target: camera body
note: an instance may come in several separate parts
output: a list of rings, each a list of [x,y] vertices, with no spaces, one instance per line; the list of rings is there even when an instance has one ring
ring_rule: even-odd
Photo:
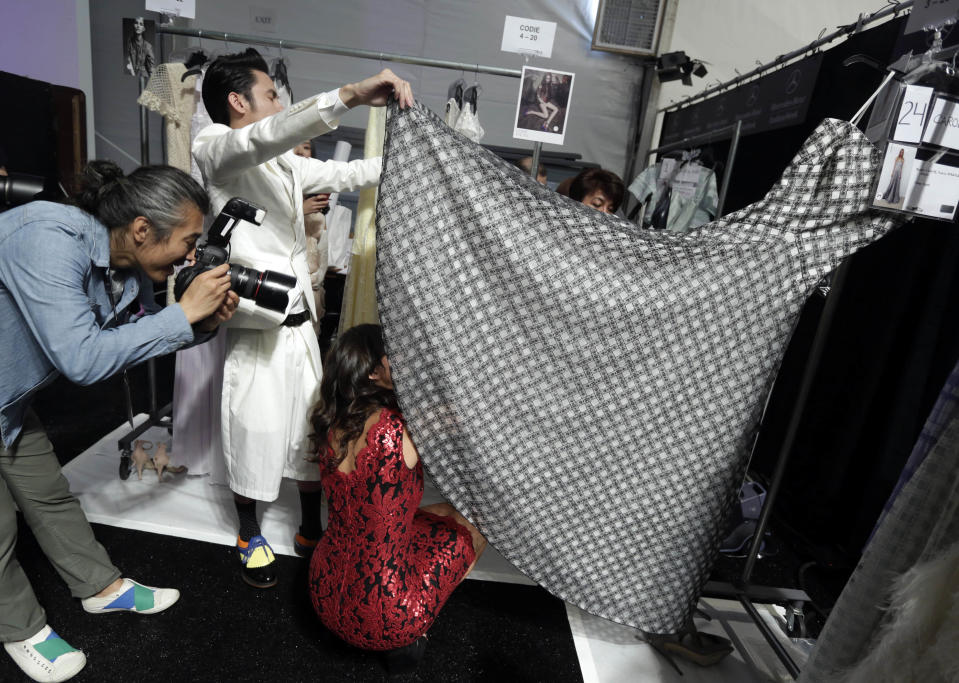
[[[228,201],[212,224],[205,241],[196,247],[194,264],[184,268],[177,274],[174,287],[175,299],[179,301],[193,279],[200,274],[229,261],[229,242],[235,227],[242,220],[261,226],[267,211],[240,197],[233,197]],[[289,291],[298,285],[294,277],[273,271],[261,271],[229,263],[231,288],[238,296],[253,300],[256,304],[281,313],[287,309]]]

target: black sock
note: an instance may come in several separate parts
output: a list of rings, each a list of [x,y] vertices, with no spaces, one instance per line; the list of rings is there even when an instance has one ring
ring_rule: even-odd
[[[311,540],[318,540],[323,534],[321,518],[322,491],[306,492],[301,490],[299,493],[301,504],[301,516],[302,522],[299,528],[299,534],[305,538]]]
[[[237,500],[234,500],[237,511],[240,525],[239,534],[241,540],[245,541],[249,541],[252,537],[260,534],[260,528],[256,516],[256,501],[252,500],[247,503],[242,503]]]

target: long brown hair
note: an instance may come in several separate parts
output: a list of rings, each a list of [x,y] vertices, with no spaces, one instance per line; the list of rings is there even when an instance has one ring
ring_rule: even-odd
[[[335,469],[345,457],[350,443],[361,436],[366,420],[374,411],[384,407],[399,410],[394,391],[378,385],[368,377],[381,365],[382,358],[386,355],[380,325],[364,324],[351,328],[338,337],[327,354],[324,364],[319,400],[312,412],[311,419],[314,431],[313,437],[321,466],[330,470]],[[338,441],[334,444],[328,436],[333,429],[338,432]],[[332,457],[326,447],[327,442],[333,447]]]

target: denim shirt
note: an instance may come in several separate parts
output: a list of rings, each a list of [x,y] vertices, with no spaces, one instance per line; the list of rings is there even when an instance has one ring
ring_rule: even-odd
[[[33,202],[0,214],[0,350],[3,360],[0,370],[0,428],[4,446],[11,447],[21,431],[24,415],[34,394],[61,374],[77,384],[88,385],[111,376],[127,367],[186,346],[194,341],[193,331],[181,307],[177,303],[133,322],[116,325],[108,290],[109,230],[93,217],[79,208],[47,202]],[[139,296],[138,270],[121,270],[125,287],[115,306],[119,316]]]

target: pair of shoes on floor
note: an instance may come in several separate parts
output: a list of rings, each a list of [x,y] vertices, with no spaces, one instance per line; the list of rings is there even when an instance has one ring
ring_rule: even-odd
[[[93,614],[100,614],[116,612],[131,612],[147,615],[162,612],[177,602],[180,596],[179,590],[170,588],[156,588],[145,586],[128,578],[123,578],[120,589],[102,597],[93,596],[81,600],[81,605],[86,612]]]
[[[310,558],[319,542],[319,538],[315,539],[310,539],[298,533],[294,537],[294,551],[299,557]],[[319,536],[322,537],[322,532]]]
[[[87,664],[85,655],[71,646],[53,631],[49,625],[45,625],[38,633],[28,639],[4,643],[4,648],[21,670],[34,681],[49,683],[64,681],[76,675]]]
[[[131,457],[132,463],[138,474],[138,479],[142,480],[142,469],[152,469],[157,472],[158,480],[162,480],[163,470],[175,474],[179,474],[187,471],[187,467],[182,465],[170,465],[170,460],[167,450],[166,443],[161,443],[157,448],[156,454],[151,458],[146,451],[153,446],[150,441],[137,440],[134,444],[134,449]]]
[[[238,537],[236,545],[241,564],[241,576],[246,583],[257,588],[269,588],[275,586],[277,582],[275,555],[270,545],[262,535],[256,535],[245,541]]]
[[[383,654],[384,663],[389,675],[400,675],[410,673],[416,670],[419,662],[422,658],[425,651],[427,640],[427,636],[424,634],[411,644],[404,647],[386,651]]]
[[[729,640],[715,635],[697,631],[691,616],[683,629],[673,634],[654,634],[644,633],[642,637],[636,636],[650,645],[670,663],[680,675],[684,674],[672,657],[675,655],[701,666],[711,666],[718,663],[733,651],[733,646]]]

